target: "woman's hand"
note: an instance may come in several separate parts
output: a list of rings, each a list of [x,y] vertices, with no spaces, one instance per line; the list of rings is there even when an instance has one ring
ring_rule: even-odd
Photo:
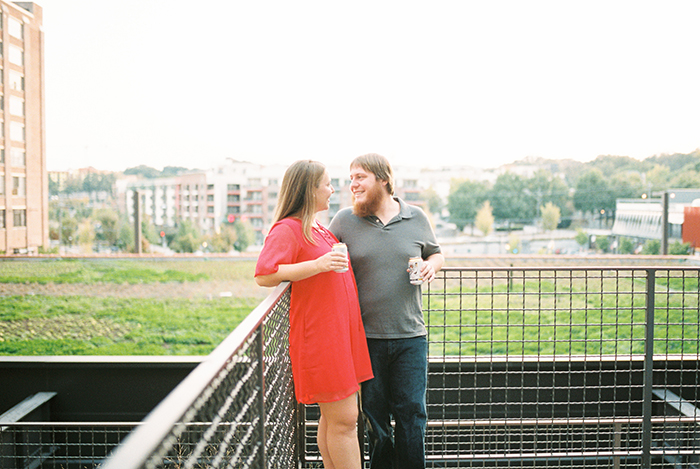
[[[347,256],[341,253],[331,251],[316,259],[318,271],[320,272],[339,271],[344,269],[348,267],[348,261]]]

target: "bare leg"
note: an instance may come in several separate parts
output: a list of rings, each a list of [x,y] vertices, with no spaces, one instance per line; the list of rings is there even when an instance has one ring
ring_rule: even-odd
[[[356,424],[358,416],[357,393],[353,393],[352,395],[339,401],[319,404],[323,422],[319,421],[319,435],[323,427],[326,435],[318,437],[325,469],[361,469],[361,458]],[[328,457],[324,456],[321,441],[326,448]]]
[[[326,420],[322,414],[319,420],[317,439],[317,443],[323,460],[325,469],[335,469],[332,464],[326,440],[327,430]]]

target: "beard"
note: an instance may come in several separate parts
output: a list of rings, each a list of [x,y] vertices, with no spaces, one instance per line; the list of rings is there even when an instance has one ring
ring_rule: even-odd
[[[385,187],[378,184],[372,187],[367,193],[366,191],[364,201],[358,203],[353,194],[353,213],[357,216],[361,218],[376,214],[377,211],[381,205],[384,195]]]

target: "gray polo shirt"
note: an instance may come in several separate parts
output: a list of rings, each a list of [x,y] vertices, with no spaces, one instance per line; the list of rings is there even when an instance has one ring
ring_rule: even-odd
[[[427,258],[433,254],[441,252],[432,228],[426,215],[420,208],[406,204],[403,200],[396,198],[400,205],[400,213],[385,225],[375,216],[360,218],[354,215],[349,207],[338,212],[328,227],[340,241],[346,243],[357,284],[363,321],[367,337],[388,339],[416,337],[427,334],[422,312],[421,286],[410,285],[407,269],[409,257]]]

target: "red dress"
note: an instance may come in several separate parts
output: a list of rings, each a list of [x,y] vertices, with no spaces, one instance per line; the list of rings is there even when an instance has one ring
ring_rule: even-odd
[[[289,348],[297,401],[305,404],[336,401],[347,397],[358,390],[360,383],[373,377],[360,310],[355,280],[351,269],[344,273],[324,272],[303,280],[292,282],[291,292]],[[296,218],[286,218],[274,224],[268,234],[257,262],[255,275],[267,275],[277,272],[279,265],[296,263],[315,259],[330,251],[333,243],[338,242],[334,235],[322,226],[313,229],[313,235],[317,245],[311,244],[304,238],[300,220]]]

